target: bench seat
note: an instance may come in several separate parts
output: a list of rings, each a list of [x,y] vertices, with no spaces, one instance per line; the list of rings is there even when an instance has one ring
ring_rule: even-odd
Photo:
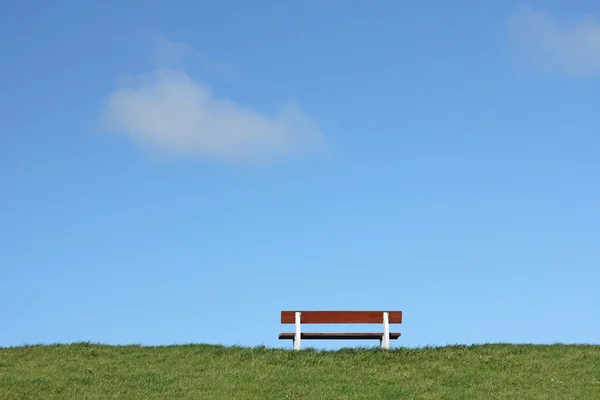
[[[294,350],[300,350],[300,346],[302,339],[314,339],[318,340],[339,339],[362,340],[360,339],[373,340],[379,340],[381,349],[390,349],[390,341],[397,339],[402,335],[399,333],[390,333],[390,324],[402,324],[402,311],[328,311],[319,310],[315,311],[281,311],[281,324],[295,324],[295,332],[279,333],[279,339],[292,340]],[[301,328],[303,324],[383,324],[383,332],[302,332]]]
[[[301,339],[321,339],[325,340],[332,339],[368,339],[381,340],[384,334],[383,332],[381,333],[372,332],[364,333],[326,333],[311,332],[307,333],[301,333]],[[279,339],[289,339],[293,340],[295,337],[295,333],[282,333],[279,335]],[[401,333],[390,333],[389,338],[394,340],[398,339],[401,335]]]

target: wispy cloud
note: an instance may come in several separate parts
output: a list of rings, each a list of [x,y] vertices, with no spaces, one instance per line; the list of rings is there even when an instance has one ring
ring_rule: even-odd
[[[151,38],[154,48],[154,62],[158,68],[174,68],[185,69],[186,65],[192,65],[195,72],[204,75],[209,75],[216,76],[223,78],[227,81],[231,81],[235,80],[235,72],[232,66],[226,62],[209,57],[188,44],[171,41],[160,35],[156,35]]]
[[[516,43],[534,65],[539,68],[549,70],[556,70],[575,75],[581,75],[600,74],[600,25],[594,17],[589,15],[577,19],[560,21],[551,13],[547,11],[536,10],[530,7],[523,7],[508,17],[508,23],[512,36]]]
[[[204,83],[194,80],[185,71],[167,68],[159,68],[154,71],[134,77],[127,86],[119,89],[109,95],[103,120],[109,130],[126,135],[148,149],[171,156],[199,157],[233,162],[270,159],[296,153],[314,151],[321,148],[323,140],[318,124],[295,103],[280,104],[277,114],[269,115],[223,97],[216,96]],[[172,63],[182,56],[196,51],[187,45],[163,41],[158,43],[157,57],[161,60],[161,64]]]

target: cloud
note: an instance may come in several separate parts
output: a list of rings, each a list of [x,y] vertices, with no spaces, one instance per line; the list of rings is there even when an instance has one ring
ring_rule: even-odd
[[[538,10],[528,7],[523,7],[508,18],[508,25],[514,40],[519,47],[536,67],[547,70],[556,70],[574,75],[583,75],[600,74],[600,25],[593,16],[586,16],[576,20],[564,21],[558,21],[551,12]]]
[[[234,70],[231,65],[221,60],[217,60],[206,56],[193,47],[185,43],[172,42],[163,36],[155,35],[151,38],[154,48],[154,63],[160,68],[185,68],[186,63],[183,61],[189,61],[188,65],[193,65],[195,72],[204,75],[210,75],[217,76],[230,82],[235,80],[236,75]]]
[[[229,99],[217,97],[206,85],[193,79],[185,71],[166,68],[161,68],[152,72],[134,77],[128,85],[110,94],[104,112],[103,123],[110,131],[125,135],[148,150],[171,156],[186,157],[197,157],[232,162],[269,159],[307,152],[317,151],[323,146],[323,138],[317,123],[303,111],[299,105],[291,102],[281,105],[273,116],[261,113],[248,106],[238,104]],[[184,44],[164,50],[164,42],[160,58],[177,57],[192,50]]]
[[[161,35],[153,36],[154,52],[154,60],[157,65],[165,67],[168,66],[172,66],[180,63],[184,59],[188,57],[201,57],[202,55],[198,50],[188,44],[171,41]]]

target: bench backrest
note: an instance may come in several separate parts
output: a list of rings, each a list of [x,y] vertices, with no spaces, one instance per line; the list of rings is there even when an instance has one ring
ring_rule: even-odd
[[[281,324],[295,324],[295,312],[301,312],[301,324],[332,324],[336,323],[343,324],[379,324],[383,323],[383,313],[386,312],[389,314],[389,324],[402,324],[402,312],[400,311],[281,311]]]

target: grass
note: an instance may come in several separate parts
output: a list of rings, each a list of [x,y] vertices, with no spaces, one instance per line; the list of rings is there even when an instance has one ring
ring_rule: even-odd
[[[294,351],[278,349],[226,347],[207,345],[190,345],[155,347],[127,346],[110,346],[80,343],[69,345],[41,345],[7,348],[0,348],[0,399],[302,399],[600,399],[600,346],[566,345],[507,345],[501,344],[414,349],[397,349],[385,352],[377,349],[347,349],[331,352],[310,350]]]

